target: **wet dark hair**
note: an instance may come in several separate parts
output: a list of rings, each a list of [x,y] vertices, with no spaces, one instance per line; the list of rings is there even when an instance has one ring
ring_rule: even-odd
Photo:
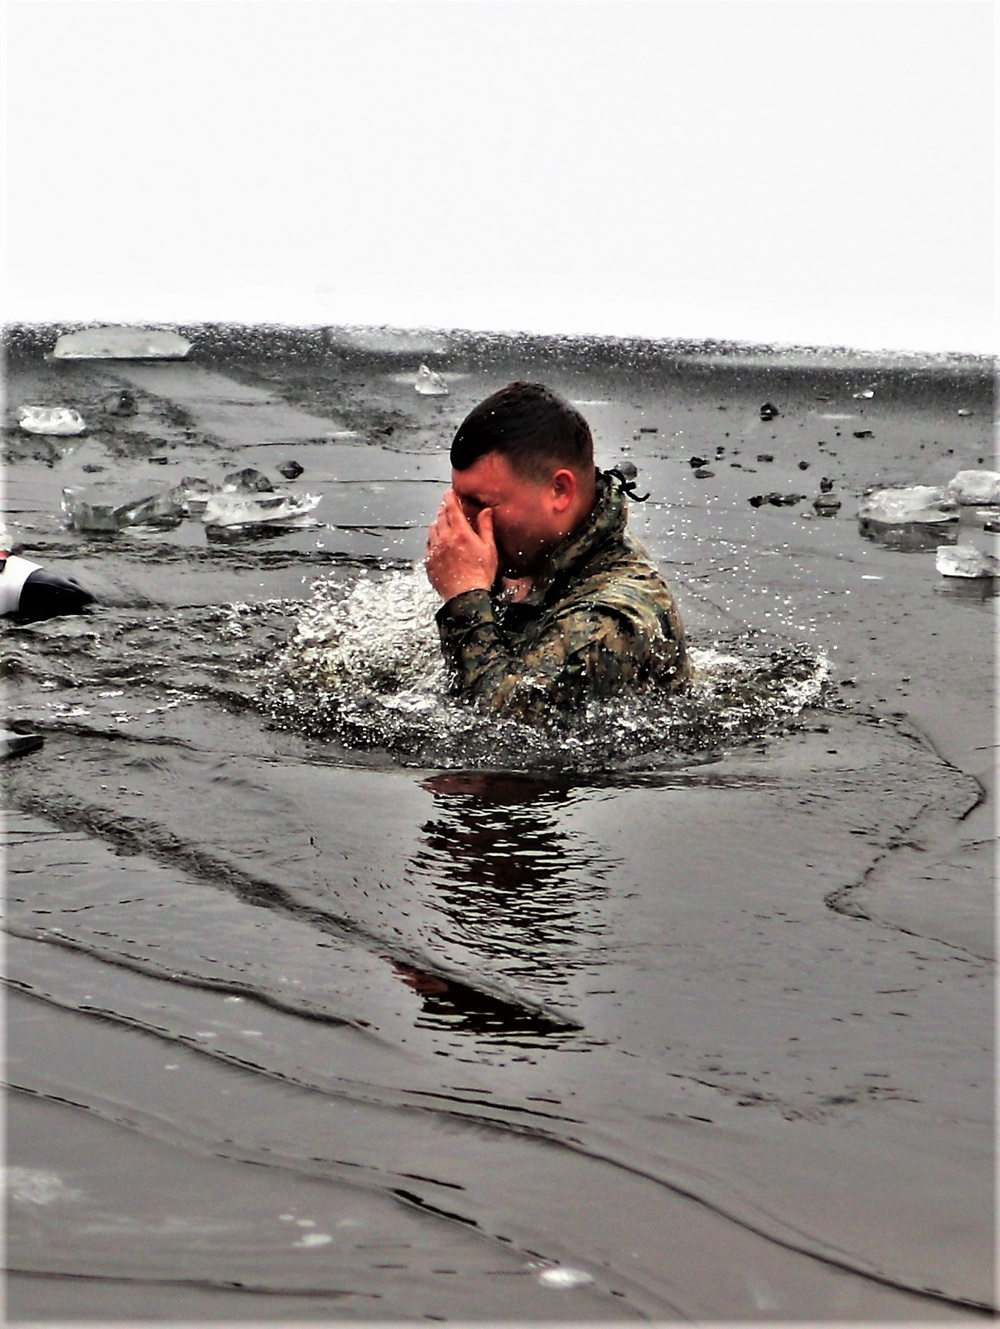
[[[592,474],[594,466],[593,438],[587,421],[570,403],[543,384],[515,381],[491,395],[473,409],[460,426],[451,445],[450,460],[454,470],[464,471],[486,454],[495,452],[505,457],[513,470],[524,479],[547,480],[555,467],[564,466],[582,476]]]

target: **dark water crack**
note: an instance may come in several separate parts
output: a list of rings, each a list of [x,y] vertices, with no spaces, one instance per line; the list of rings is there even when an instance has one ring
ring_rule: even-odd
[[[188,1277],[174,1278],[121,1274],[82,1273],[55,1269],[39,1269],[7,1265],[6,1274],[26,1278],[55,1279],[85,1283],[194,1289],[199,1290],[237,1292],[252,1295],[266,1295],[309,1298],[328,1297],[342,1298],[356,1297],[374,1301],[383,1300],[379,1294],[355,1291],[350,1289],[313,1286],[309,1287],[255,1283],[233,1280]]]

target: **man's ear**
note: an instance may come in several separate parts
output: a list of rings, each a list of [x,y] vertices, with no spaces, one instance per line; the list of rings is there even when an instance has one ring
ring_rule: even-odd
[[[553,507],[553,511],[560,514],[566,512],[572,505],[576,497],[578,488],[578,480],[573,471],[567,468],[561,468],[553,474],[550,483]]]

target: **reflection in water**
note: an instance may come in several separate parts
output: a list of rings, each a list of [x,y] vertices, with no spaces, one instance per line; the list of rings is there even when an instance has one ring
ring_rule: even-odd
[[[988,576],[971,578],[942,577],[935,587],[936,592],[960,601],[964,600],[974,603],[983,603],[996,597],[998,593],[997,578]]]
[[[532,1046],[532,1036],[543,1036],[549,1045],[554,1039],[571,1037],[574,1032],[566,1023],[537,1010],[502,1000],[450,978],[446,979],[415,966],[391,959],[392,967],[403,983],[422,996],[422,1016],[415,1021],[419,1027],[465,1032],[520,1046]]]
[[[943,545],[958,543],[958,521],[902,522],[890,523],[864,517],[858,517],[860,536],[889,549],[912,552],[925,551]]]
[[[422,826],[424,844],[412,858],[408,873],[432,887],[427,901],[441,910],[436,932],[451,946],[457,945],[516,985],[526,985],[533,998],[559,999],[568,971],[586,966],[605,925],[596,907],[607,891],[601,882],[612,866],[599,845],[558,825],[557,812],[570,801],[569,785],[501,773],[447,773],[428,778],[423,785],[434,795],[436,815]],[[455,1026],[455,1015],[462,1017],[460,1027],[491,1032],[559,1029],[540,1012],[483,998],[480,993],[462,992],[456,984],[409,969],[403,979],[424,997],[424,1023]]]

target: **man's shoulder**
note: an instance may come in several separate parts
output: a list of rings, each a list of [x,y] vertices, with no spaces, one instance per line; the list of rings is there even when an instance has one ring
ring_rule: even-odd
[[[673,595],[664,578],[650,562],[636,551],[623,549],[617,557],[587,571],[569,590],[560,608],[560,614],[583,611],[611,613],[632,623],[646,631],[653,631],[668,618],[673,626],[677,612]]]

